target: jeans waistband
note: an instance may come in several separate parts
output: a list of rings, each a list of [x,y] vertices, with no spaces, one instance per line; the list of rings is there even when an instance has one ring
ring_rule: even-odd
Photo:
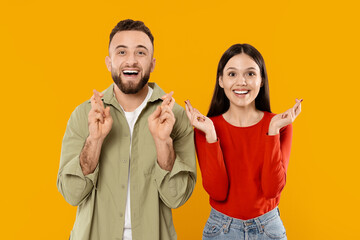
[[[254,227],[258,228],[259,232],[262,232],[264,224],[269,221],[275,218],[276,217],[280,216],[280,213],[278,207],[275,207],[274,209],[258,217],[246,220],[239,219],[228,216],[218,211],[213,208],[211,210],[210,217],[228,228],[231,226],[237,228],[254,228]]]

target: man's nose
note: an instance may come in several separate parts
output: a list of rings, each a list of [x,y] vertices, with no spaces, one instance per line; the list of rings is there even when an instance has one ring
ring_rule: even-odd
[[[126,63],[130,65],[133,65],[137,63],[137,60],[135,55],[133,54],[128,54],[126,59]]]

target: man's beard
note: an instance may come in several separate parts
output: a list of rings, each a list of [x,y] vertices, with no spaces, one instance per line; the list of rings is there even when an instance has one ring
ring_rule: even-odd
[[[144,76],[141,78],[138,84],[136,84],[132,82],[130,82],[126,84],[122,81],[120,74],[115,73],[117,72],[112,72],[112,77],[114,82],[118,87],[124,94],[135,94],[139,92],[147,83],[149,79],[150,75],[150,70],[146,72],[145,72]]]

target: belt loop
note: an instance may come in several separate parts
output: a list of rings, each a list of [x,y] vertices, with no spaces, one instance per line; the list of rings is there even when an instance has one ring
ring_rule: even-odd
[[[231,223],[233,219],[232,218],[228,218],[228,220],[226,222],[225,221],[223,226],[224,230],[223,231],[225,234],[229,232],[229,230]]]
[[[263,233],[263,228],[261,223],[259,219],[260,218],[255,218],[254,220],[257,226],[259,233]]]

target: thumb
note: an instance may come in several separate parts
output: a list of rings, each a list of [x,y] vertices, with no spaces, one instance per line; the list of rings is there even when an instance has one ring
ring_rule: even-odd
[[[106,118],[110,117],[110,108],[108,105],[105,109],[104,114],[105,112],[105,116]]]

